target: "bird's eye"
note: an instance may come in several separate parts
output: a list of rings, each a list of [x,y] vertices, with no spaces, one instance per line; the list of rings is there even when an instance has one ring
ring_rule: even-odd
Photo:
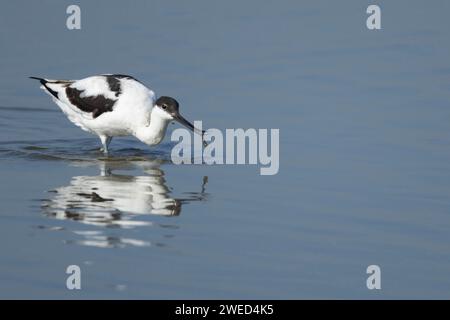
[[[165,109],[163,110],[167,109],[167,105],[163,104],[162,107],[162,109]]]

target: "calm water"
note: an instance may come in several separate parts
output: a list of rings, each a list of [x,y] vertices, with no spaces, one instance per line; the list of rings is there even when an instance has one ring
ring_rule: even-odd
[[[67,1],[9,1],[2,3],[0,18],[0,235],[0,298],[422,298],[450,298],[450,28],[448,22],[449,3],[445,1],[357,1],[189,2],[137,1],[126,5],[117,1],[79,1],[82,12],[82,30],[70,31],[65,28]],[[258,166],[178,166],[171,164],[169,136],[159,147],[150,148],[133,139],[113,139],[111,157],[105,158],[97,151],[99,140],[73,126],[27,75],[75,79],[99,73],[122,73],[134,75],[162,95],[176,96],[186,117],[213,128],[280,128],[280,174],[260,177]],[[365,27],[367,5],[376,2],[382,6],[382,31],[372,32]],[[65,289],[67,265],[78,264],[82,271],[82,290],[76,292]],[[366,268],[373,263],[382,268],[382,291],[366,290]]]

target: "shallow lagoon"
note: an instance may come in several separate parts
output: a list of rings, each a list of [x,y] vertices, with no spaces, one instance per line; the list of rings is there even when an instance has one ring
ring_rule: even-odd
[[[16,1],[2,4],[0,23],[1,60],[0,97],[0,221],[0,298],[448,298],[450,287],[449,229],[450,225],[450,48],[446,15],[450,8],[447,2],[400,1],[379,3],[382,7],[382,31],[374,32],[365,29],[367,3],[359,1],[269,2],[262,4],[256,1],[216,3],[193,1],[177,4],[136,2],[133,7],[110,1],[82,2],[82,31],[68,31],[65,27],[66,3]],[[132,139],[114,139],[111,145],[113,157],[106,159],[96,151],[98,140],[71,125],[28,76],[80,78],[94,73],[129,73],[152,87],[158,93],[176,96],[186,117],[213,128],[280,128],[280,172],[274,176],[260,176],[258,166],[177,166],[170,163],[171,142],[168,136],[161,145],[151,149]],[[65,268],[72,263],[82,268],[82,291],[67,291]],[[366,287],[366,266],[377,263],[382,269],[382,291],[369,291]]]

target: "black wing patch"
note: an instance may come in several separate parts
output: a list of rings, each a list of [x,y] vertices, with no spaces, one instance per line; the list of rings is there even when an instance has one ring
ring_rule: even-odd
[[[121,87],[120,78],[117,77],[113,75],[111,76],[106,76],[106,80],[108,84],[110,90],[115,93],[115,96],[118,97],[121,93]]]
[[[110,90],[115,93],[116,98],[117,97],[122,93],[121,88],[121,84],[120,79],[130,79],[140,83],[141,82],[131,76],[127,75],[119,74],[113,74],[111,75],[104,75],[108,84]]]
[[[93,96],[87,97],[80,97],[83,91],[69,86],[66,89],[66,94],[71,104],[72,104],[81,110],[88,113],[92,113],[93,118],[98,118],[102,113],[113,111],[113,106],[117,100],[108,99],[102,95]]]
[[[84,90],[79,90],[68,86],[66,89],[66,94],[70,102],[75,106],[81,110],[85,112],[92,113],[93,118],[97,118],[104,113],[113,111],[113,106],[117,100],[107,98],[102,95],[87,97],[80,97]],[[117,74],[112,75],[104,75],[105,78],[108,84],[109,89],[114,93],[116,97],[119,97],[122,92],[121,84],[120,79],[131,79],[140,82],[132,77],[127,75]]]

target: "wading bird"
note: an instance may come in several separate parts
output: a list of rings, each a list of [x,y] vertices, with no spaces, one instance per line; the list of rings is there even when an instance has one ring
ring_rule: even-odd
[[[185,126],[196,133],[203,136],[204,132],[196,128],[179,113],[179,104],[175,99],[167,96],[162,96],[157,99],[155,93],[139,81],[130,76],[117,74],[104,74],[106,75],[93,76],[78,80],[53,80],[36,77],[29,77],[40,81],[42,89],[51,96],[53,100],[60,108],[71,122],[85,130],[99,136],[103,146],[102,151],[108,154],[108,146],[114,136],[127,136],[131,135],[148,145],[155,145],[160,143],[165,135],[168,124],[174,120]]]

